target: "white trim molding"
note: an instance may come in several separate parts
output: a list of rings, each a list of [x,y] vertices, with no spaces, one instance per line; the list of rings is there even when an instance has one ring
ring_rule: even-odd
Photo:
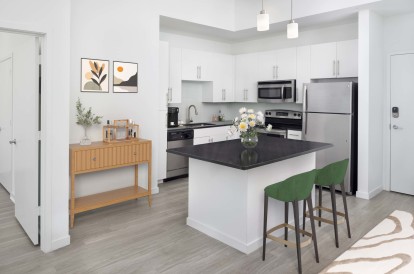
[[[356,197],[359,198],[369,200],[373,198],[379,194],[379,193],[383,191],[383,190],[382,186],[380,186],[375,189],[369,192],[365,192],[359,191],[356,192]]]

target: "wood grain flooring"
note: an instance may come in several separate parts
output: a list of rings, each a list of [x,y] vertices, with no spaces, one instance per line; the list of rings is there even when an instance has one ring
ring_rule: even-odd
[[[213,273],[297,273],[296,251],[273,242],[268,244],[266,261],[262,262],[260,249],[248,256],[191,228],[186,225],[188,194],[188,179],[180,179],[160,185],[160,194],[154,195],[152,208],[148,208],[146,199],[131,201],[77,215],[74,229],[70,229],[71,245],[46,255],[37,247],[32,246],[14,217],[14,207],[6,191],[0,187],[0,273]],[[304,273],[318,273],[360,238],[396,209],[414,212],[414,197],[384,191],[370,201],[348,197],[352,235],[352,239],[347,238],[345,224],[339,225],[339,240],[340,248],[335,248],[333,230],[332,226],[324,224],[317,231],[320,259],[320,264],[315,262],[312,246],[303,249],[302,258]],[[324,200],[329,201],[328,193],[324,193]],[[342,209],[340,198],[337,206]]]

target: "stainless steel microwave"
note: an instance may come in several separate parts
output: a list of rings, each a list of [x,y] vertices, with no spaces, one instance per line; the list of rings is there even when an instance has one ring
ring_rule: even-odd
[[[287,103],[292,102],[292,103],[296,102],[296,80],[291,80],[269,81],[258,82],[258,102],[277,103]]]

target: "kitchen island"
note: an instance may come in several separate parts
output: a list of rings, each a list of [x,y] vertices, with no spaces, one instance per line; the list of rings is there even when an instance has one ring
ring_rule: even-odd
[[[333,146],[329,144],[283,139],[260,134],[258,146],[251,150],[247,150],[241,145],[240,140],[234,140],[166,150],[167,152],[189,157],[189,199],[187,224],[192,227],[246,254],[250,253],[262,246],[263,204],[264,188],[268,185],[281,181],[293,175],[315,169],[315,152]],[[284,221],[284,203],[269,199],[268,228]]]

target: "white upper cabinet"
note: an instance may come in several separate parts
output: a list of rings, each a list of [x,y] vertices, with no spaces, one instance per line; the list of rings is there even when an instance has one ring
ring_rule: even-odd
[[[169,59],[169,80],[168,99],[168,103],[181,103],[181,95],[182,85],[181,79],[182,57],[182,53],[180,48],[170,48]]]
[[[286,49],[276,50],[274,51],[262,52],[258,54],[259,74],[258,81],[280,80],[295,79],[296,77],[296,48],[288,48]]]
[[[321,44],[311,46],[311,79],[328,78],[355,77],[358,77],[358,44],[357,40],[351,40],[347,41]]]
[[[249,54],[240,54],[235,57],[235,102],[257,102],[257,92],[258,70],[258,53],[251,53]]]
[[[296,88],[296,103],[300,104],[303,103],[303,84],[305,83],[309,83],[311,82],[310,78],[311,64],[310,58],[311,60],[310,46],[303,46],[297,48],[297,65]]]
[[[358,77],[358,40],[351,40],[347,41],[342,41],[337,43],[337,77]]]
[[[212,89],[210,85],[204,85],[203,96],[203,102],[234,102],[234,56],[226,54],[221,54],[213,53],[211,56],[211,60],[214,68],[213,73]]]
[[[193,81],[213,81],[213,72],[214,70],[212,57],[212,53],[207,52],[188,49],[182,49],[182,80]]]

